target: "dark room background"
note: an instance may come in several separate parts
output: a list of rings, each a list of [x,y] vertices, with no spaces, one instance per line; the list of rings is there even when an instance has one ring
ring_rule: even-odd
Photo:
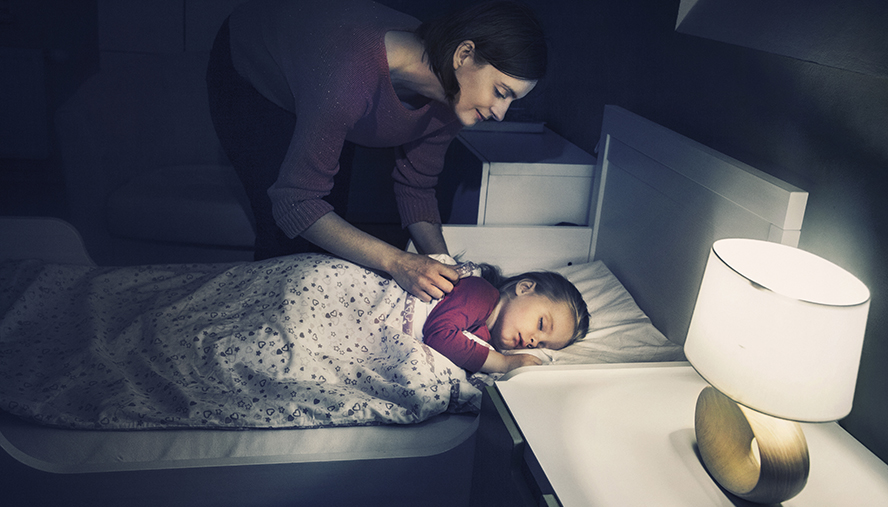
[[[507,119],[546,122],[551,129],[590,153],[596,149],[604,104],[618,105],[809,191],[810,195],[799,246],[832,261],[858,276],[873,292],[854,410],[841,424],[884,460],[888,460],[888,323],[888,274],[882,265],[888,239],[885,172],[888,168],[888,78],[679,33],[674,29],[680,0],[527,0],[540,15],[550,37],[551,63],[549,76],[529,97],[514,106]],[[0,213],[67,217],[66,190],[53,121],[54,113],[84,80],[101,68],[103,43],[113,54],[113,17],[128,9],[138,12],[164,12],[180,32],[190,9],[208,9],[207,25],[191,29],[210,33],[238,0],[0,0],[0,200]],[[460,0],[382,0],[386,4],[423,19],[468,2]],[[138,37],[159,38],[164,25],[146,24]],[[185,37],[161,51],[178,52],[190,50],[191,41]],[[841,2],[850,10],[855,2]]]

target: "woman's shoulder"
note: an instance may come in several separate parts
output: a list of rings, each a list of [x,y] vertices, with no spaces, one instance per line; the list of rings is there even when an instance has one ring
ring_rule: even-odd
[[[384,45],[383,36],[390,31],[413,31],[421,24],[417,19],[388,7],[374,2],[363,0],[335,0],[332,5],[326,7],[329,15],[315,21],[315,28],[318,24],[324,25],[323,32],[326,36],[326,43],[331,45],[334,50],[338,48],[346,49],[350,53],[359,53],[364,50],[378,51],[378,44]]]
[[[325,89],[352,95],[364,95],[369,99],[377,99],[378,88],[388,83],[389,70],[384,36],[390,31],[411,31],[420,23],[411,17],[377,3],[358,0],[346,2],[338,2],[345,8],[335,16],[335,22],[329,24],[320,36],[311,43],[316,47],[310,53],[303,56],[305,69],[321,69],[328,78]]]

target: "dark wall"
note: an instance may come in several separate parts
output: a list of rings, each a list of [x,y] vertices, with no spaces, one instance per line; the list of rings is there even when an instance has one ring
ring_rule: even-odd
[[[98,50],[96,16],[96,0],[0,0],[0,46],[3,50],[4,65],[13,65],[11,60],[20,57],[18,51],[34,51],[39,61],[41,82],[28,83],[33,90],[15,88],[16,92],[34,93],[40,96],[3,97],[4,101],[17,102],[42,103],[39,112],[45,114],[52,111],[71,95],[79,84],[98,69]],[[52,122],[48,116],[41,116],[38,121],[47,125]],[[27,79],[33,76],[19,76]],[[38,112],[36,104],[33,111]],[[12,109],[4,109],[7,113]]]
[[[679,0],[599,0],[584,2],[565,0],[528,0],[541,15],[551,37],[552,63],[549,79],[526,99],[527,114],[543,121],[570,141],[591,152],[598,141],[603,105],[614,103],[805,189],[810,195],[799,247],[833,261],[859,277],[872,291],[872,300],[853,412],[841,423],[884,460],[888,460],[888,368],[883,367],[888,354],[888,274],[883,267],[888,235],[888,206],[885,202],[888,161],[888,80],[681,34],[674,31]]]
[[[96,0],[0,0],[0,149],[0,213],[65,216],[63,178],[52,120],[56,108],[69,98],[83,81],[98,70],[99,58],[97,35]]]

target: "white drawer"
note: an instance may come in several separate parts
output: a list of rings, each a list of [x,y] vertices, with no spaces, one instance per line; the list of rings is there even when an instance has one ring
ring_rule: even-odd
[[[475,223],[485,225],[551,225],[565,222],[580,225],[587,225],[595,158],[545,127],[539,132],[479,131],[465,130],[458,139],[467,153],[457,162],[461,167],[453,169],[462,172],[463,176],[455,195],[449,223]]]

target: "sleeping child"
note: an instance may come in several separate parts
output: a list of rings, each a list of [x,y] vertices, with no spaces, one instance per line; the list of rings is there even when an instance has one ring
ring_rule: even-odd
[[[529,354],[503,354],[502,351],[530,348],[562,349],[587,333],[589,322],[589,315],[581,293],[565,277],[553,272],[530,272],[504,279],[495,267],[481,264],[479,276],[468,276],[459,280],[452,291],[439,301],[428,303],[417,302],[413,325],[421,329],[420,338],[427,344],[461,367],[473,372],[504,373],[519,367],[540,364],[540,360]],[[420,323],[422,316],[427,316],[424,323]],[[470,263],[465,265],[470,269],[475,266]]]

